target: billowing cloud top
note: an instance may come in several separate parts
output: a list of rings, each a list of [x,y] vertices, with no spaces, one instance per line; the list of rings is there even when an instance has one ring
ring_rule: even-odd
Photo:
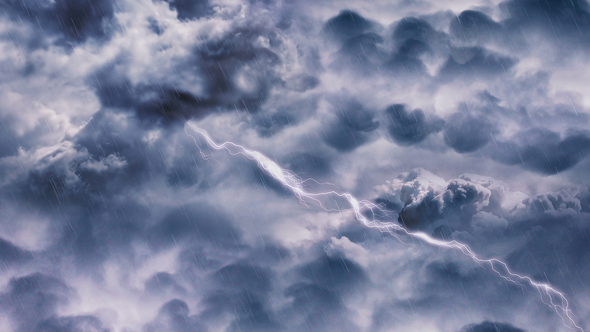
[[[0,330],[17,332],[132,331],[419,331],[482,332],[590,330],[590,98],[588,94],[590,47],[590,4],[585,0],[411,1],[103,0],[7,0],[0,2]],[[216,142],[230,141],[261,153],[301,178],[307,192],[343,191],[381,207],[361,214],[442,240],[467,244],[479,257],[501,259],[514,272],[556,288],[567,297],[571,318],[529,283],[512,283],[458,252],[364,226],[342,196],[307,202],[250,159],[213,149],[193,127],[205,129]]]

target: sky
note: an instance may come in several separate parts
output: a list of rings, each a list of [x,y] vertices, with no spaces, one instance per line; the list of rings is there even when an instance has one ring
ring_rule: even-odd
[[[585,0],[422,0],[376,1],[291,0],[3,0],[0,5],[0,332],[377,331],[453,332],[590,331],[590,66],[590,3]],[[306,194],[338,192],[307,199],[276,177],[288,173]],[[494,259],[507,265],[480,263],[448,243],[465,245],[482,260]],[[275,174],[264,169],[271,163],[282,170]],[[215,148],[224,142],[236,143],[228,150]],[[238,145],[257,154],[241,155]],[[365,203],[357,215],[354,202]]]

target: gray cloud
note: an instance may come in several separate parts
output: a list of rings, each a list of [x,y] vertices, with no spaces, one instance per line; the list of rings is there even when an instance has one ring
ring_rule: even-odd
[[[91,315],[84,315],[80,316],[70,316],[54,318],[54,317],[47,320],[38,325],[35,331],[44,332],[75,332],[87,330],[101,332],[107,332],[111,330],[104,326],[100,319]]]
[[[366,143],[370,138],[369,133],[378,128],[379,122],[374,119],[374,115],[356,100],[336,100],[333,106],[336,119],[335,123],[330,123],[324,132],[325,142],[329,145],[337,150],[345,152],[350,151]]]
[[[461,332],[493,332],[491,331],[500,332],[523,332],[524,330],[515,327],[509,324],[496,322],[487,321],[477,324],[471,324],[461,329]]]
[[[521,165],[526,168],[546,174],[553,174],[558,173],[574,166],[584,158],[590,151],[590,138],[587,132],[571,132],[562,138],[559,134],[543,128],[533,128],[526,132],[520,133],[513,142],[498,142],[497,148],[493,150],[492,157],[497,160],[510,165]]]
[[[447,124],[444,131],[445,142],[456,151],[460,153],[467,153],[480,149],[490,142],[493,138],[493,135],[496,130],[493,125],[486,117],[478,117],[467,114],[455,113],[447,120]]]
[[[8,290],[1,295],[2,301],[2,309],[10,314],[15,323],[16,331],[34,331],[40,323],[42,327],[45,320],[50,318],[55,315],[58,308],[68,304],[72,289],[70,288],[59,279],[39,273],[29,275],[18,278],[13,278],[9,281]]]
[[[376,217],[438,238],[466,243],[480,256],[504,259],[513,271],[550,283],[567,295],[580,327],[588,325],[587,292],[590,199],[587,168],[590,145],[586,96],[568,89],[584,88],[587,38],[589,7],[586,1],[507,1],[493,7],[490,3],[456,4],[405,2],[395,5],[299,1],[117,1],[3,2],[0,18],[0,175],[0,273],[5,284],[0,285],[0,327],[12,331],[404,331],[422,328],[437,331],[557,331],[563,322],[532,287],[506,283],[493,272],[449,251],[420,244],[398,234],[385,234],[357,223],[348,204],[337,198],[318,197],[327,211],[311,201],[303,201],[251,160],[211,149],[185,125],[187,121],[208,131],[217,142],[231,141],[260,152],[302,178],[305,190],[351,192],[360,200],[372,200],[384,208]]]
[[[418,109],[408,112],[405,105],[400,104],[396,104],[388,107],[385,112],[390,121],[389,123],[388,130],[390,137],[397,143],[401,145],[412,145],[422,141],[432,133],[436,133],[442,129],[444,121],[436,117],[427,118],[425,114],[422,110]]]
[[[108,38],[113,29],[112,22],[115,11],[115,5],[109,0],[103,0],[90,2],[74,0],[64,0],[52,2],[32,2],[16,1],[10,0],[2,5],[6,13],[15,21],[24,21],[30,24],[33,29],[38,33],[58,34],[60,39],[59,44],[76,43],[83,42],[90,38],[100,41]],[[45,42],[42,38],[29,40],[29,46],[38,45],[43,45]]]

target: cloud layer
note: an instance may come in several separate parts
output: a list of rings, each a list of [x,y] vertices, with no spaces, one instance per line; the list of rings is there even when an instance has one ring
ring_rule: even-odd
[[[590,330],[589,284],[586,277],[590,272],[590,130],[587,59],[590,42],[590,4],[586,1],[544,1],[521,0],[444,3],[424,1],[379,2],[186,0],[8,1],[0,4],[0,291],[0,331],[177,331],[570,331],[562,319],[534,288],[510,283],[458,253],[364,227],[357,222],[347,202],[337,198],[322,201],[323,206],[301,203],[295,195],[250,160],[211,149],[185,123],[206,129],[217,142],[232,141],[262,153],[302,178],[308,191],[345,191],[383,207],[377,218],[442,239],[464,242],[483,257],[503,259],[515,271],[556,287],[568,297],[577,325]]]

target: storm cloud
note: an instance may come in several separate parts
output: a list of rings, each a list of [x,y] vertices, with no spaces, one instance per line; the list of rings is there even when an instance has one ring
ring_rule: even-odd
[[[587,330],[590,326],[588,299],[590,253],[590,115],[587,91],[590,6],[586,0],[562,1],[507,0],[445,3],[433,1],[366,2],[189,0],[11,1],[0,3],[0,310],[0,330],[17,332],[132,331],[376,331],[495,332]],[[401,232],[386,233],[374,228],[384,222],[443,241],[465,244],[482,259],[501,259],[511,271],[556,288],[568,300],[571,320],[558,308],[546,305],[557,300],[526,282],[512,283],[497,274],[505,272],[476,262],[457,250],[431,245]],[[241,147],[262,154],[285,170],[280,174],[310,193],[325,193],[304,198],[253,158],[236,153]],[[212,139],[230,150],[215,150],[194,128],[205,129]],[[359,216],[377,220],[363,224]]]

